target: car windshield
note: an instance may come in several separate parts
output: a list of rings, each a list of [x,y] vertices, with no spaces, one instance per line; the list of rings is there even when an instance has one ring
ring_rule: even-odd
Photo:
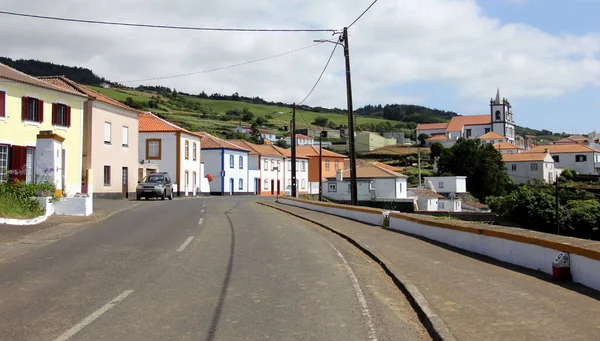
[[[146,179],[145,177],[144,182],[162,182],[164,181],[164,177],[161,175],[148,175],[150,176],[146,176]]]

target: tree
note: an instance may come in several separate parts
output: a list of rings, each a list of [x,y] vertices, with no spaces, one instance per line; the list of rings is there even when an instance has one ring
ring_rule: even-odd
[[[432,158],[439,157],[441,154],[444,148],[442,144],[439,142],[435,142],[430,146],[431,156]]]
[[[561,179],[564,180],[569,181],[573,180],[574,177],[572,172],[567,168],[564,168],[560,176]]]
[[[490,144],[481,145],[479,140],[468,139],[460,138],[451,148],[447,148],[442,150],[438,163],[438,172],[442,174],[449,174],[463,176],[467,176],[467,190],[480,199],[484,199],[488,196],[493,195],[503,195],[512,182],[506,173],[504,164],[501,153]]]
[[[331,121],[329,121],[327,125],[328,128],[331,129],[337,129],[338,127],[339,126],[335,123]]]
[[[255,120],[255,124],[260,125],[262,125],[266,123],[266,120],[262,117],[257,117]]]
[[[250,111],[244,111],[241,117],[244,122],[248,122],[252,120],[254,118],[254,114]]]
[[[312,123],[312,124],[320,127],[324,127],[328,124],[329,120],[328,118],[321,116],[317,117],[316,117]]]
[[[251,134],[250,139],[253,143],[258,144],[264,144],[264,140],[263,137],[262,137],[257,124],[255,123],[254,122],[251,126]]]
[[[285,139],[280,139],[276,141],[275,145],[277,145],[279,147],[284,148],[288,148],[288,144]]]
[[[425,140],[430,137],[429,136],[429,135],[422,133],[420,134],[419,134],[417,138],[421,146],[424,146],[425,144]]]
[[[264,116],[266,120],[270,120],[273,119],[273,115],[271,114],[267,114]]]

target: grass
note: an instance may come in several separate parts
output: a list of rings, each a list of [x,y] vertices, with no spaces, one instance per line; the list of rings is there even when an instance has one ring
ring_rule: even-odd
[[[0,217],[6,218],[23,219],[29,219],[34,218],[40,216],[44,214],[43,210],[40,208],[37,210],[33,211],[23,208],[16,200],[3,196],[0,199]]]

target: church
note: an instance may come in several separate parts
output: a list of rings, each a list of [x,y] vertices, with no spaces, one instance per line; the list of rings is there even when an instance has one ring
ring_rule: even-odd
[[[517,141],[515,131],[515,127],[511,105],[506,98],[501,98],[499,88],[495,97],[490,100],[490,113],[482,115],[460,116],[453,117],[450,122],[444,123],[419,124],[416,129],[416,136],[423,134],[430,136],[426,141],[428,145],[434,142],[440,142],[446,147],[450,147],[461,137],[471,139],[479,138],[484,143],[517,145],[521,141]]]

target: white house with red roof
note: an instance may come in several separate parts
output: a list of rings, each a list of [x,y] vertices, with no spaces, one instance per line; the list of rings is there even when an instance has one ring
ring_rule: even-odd
[[[547,145],[537,146],[520,154],[542,154],[549,153],[555,163],[556,168],[574,170],[581,174],[600,174],[600,150],[581,144],[557,144],[555,145]]]
[[[491,132],[493,132],[505,138],[507,143],[516,144],[515,127],[511,104],[504,98],[501,99],[499,89],[498,90],[495,99],[490,99],[490,113],[482,115],[460,116],[455,116],[447,123],[419,124],[416,129],[416,135],[425,134],[430,136],[426,143],[430,144],[437,141],[447,145],[452,145],[459,138],[467,138],[471,139],[480,138]]]
[[[201,184],[205,174],[201,160],[201,143],[202,135],[182,128],[161,118],[154,114],[148,112],[139,114],[139,132],[138,159],[142,164],[148,160],[159,165],[160,172],[167,172],[176,184],[177,195],[192,196],[209,191]]]
[[[300,134],[296,134],[296,145],[299,146],[312,145],[315,143],[314,139],[306,135]],[[286,137],[284,140],[286,141],[288,145],[291,145],[291,137]]]
[[[206,175],[213,179],[210,182],[210,191],[211,195],[237,195],[254,194],[254,183],[250,180],[256,177],[257,171],[249,169],[249,157],[250,151],[248,148],[242,147],[207,133],[199,133],[202,137],[202,151]]]

